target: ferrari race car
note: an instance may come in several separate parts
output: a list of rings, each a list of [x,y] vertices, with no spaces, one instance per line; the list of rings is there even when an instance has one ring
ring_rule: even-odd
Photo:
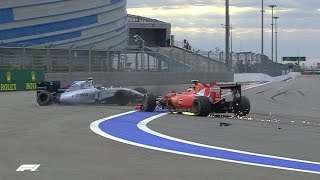
[[[243,116],[247,115],[250,111],[250,102],[248,98],[244,96],[241,96],[241,84],[235,83],[213,83],[207,84],[201,83],[197,80],[193,80],[193,85],[188,89],[184,92],[179,93],[173,92],[168,94],[163,97],[156,97],[149,93],[145,94],[143,102],[139,108],[145,111],[152,112],[157,107],[167,108],[171,112],[176,112],[180,113],[185,112],[189,112],[194,114],[198,116],[207,116],[211,113],[233,113],[236,115]],[[228,90],[232,97],[228,98],[231,100],[226,100],[222,95],[222,91],[226,92],[224,91]]]
[[[104,87],[98,84],[93,84],[93,80],[89,80],[85,81],[76,81],[62,88],[60,86],[60,81],[43,82],[37,84],[37,102],[40,106],[44,106],[49,105],[53,103],[74,104],[102,103],[111,104],[126,105],[130,102],[135,103],[142,102],[144,95],[147,91],[142,88],[133,89],[118,87]]]

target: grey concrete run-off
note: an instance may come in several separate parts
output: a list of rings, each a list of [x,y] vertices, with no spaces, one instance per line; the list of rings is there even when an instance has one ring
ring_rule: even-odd
[[[179,155],[142,148],[116,142],[98,135],[91,131],[89,127],[92,122],[98,119],[133,110],[133,106],[80,105],[74,106],[38,106],[35,100],[35,92],[0,93],[0,124],[0,163],[0,180],[89,180],[151,180],[255,180],[319,180],[319,175],[252,166]],[[279,82],[256,88],[243,92],[251,101],[252,108],[250,116],[253,120],[230,119],[226,117],[199,117],[174,114],[170,114],[151,122],[148,127],[153,130],[171,136],[182,139],[210,145],[272,155],[320,162],[319,150],[320,146],[319,126],[320,100],[319,92],[320,84],[319,76],[300,76],[288,82]],[[41,164],[37,172],[15,172],[21,164]],[[230,127],[219,126],[220,121],[232,123]],[[127,123],[133,123],[129,119]],[[125,128],[122,132],[127,133]],[[273,121],[267,123],[268,119]]]

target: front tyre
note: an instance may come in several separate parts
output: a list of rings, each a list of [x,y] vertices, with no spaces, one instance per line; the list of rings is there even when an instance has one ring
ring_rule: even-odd
[[[53,100],[53,98],[52,94],[48,91],[43,91],[39,93],[37,97],[37,103],[41,106],[46,106],[52,104]]]
[[[149,112],[153,112],[155,110],[156,104],[156,98],[153,94],[149,93],[146,93],[144,96],[143,100],[142,109],[145,111]]]
[[[199,96],[195,98],[193,102],[193,113],[197,116],[204,116],[204,117],[208,116],[211,112],[211,104],[210,100],[206,97],[202,96]]]

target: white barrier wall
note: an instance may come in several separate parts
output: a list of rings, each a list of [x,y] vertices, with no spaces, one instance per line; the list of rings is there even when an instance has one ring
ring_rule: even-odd
[[[301,75],[301,73],[299,72],[290,72],[289,74],[280,76],[272,77],[266,74],[260,73],[248,73],[234,74],[234,81],[237,82],[260,82],[267,81],[271,82],[280,81],[284,80],[290,77],[293,77],[297,75]]]

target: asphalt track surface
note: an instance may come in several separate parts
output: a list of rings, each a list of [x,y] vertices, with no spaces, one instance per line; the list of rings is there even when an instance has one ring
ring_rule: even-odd
[[[121,107],[117,106],[56,106],[40,107],[35,103],[35,92],[20,92],[16,93],[0,93],[0,180],[13,179],[70,179],[74,180],[91,179],[191,179],[290,179],[313,179],[318,180],[320,175],[244,165],[172,154],[128,145],[107,139],[92,132],[88,127],[92,122],[98,119],[132,110],[132,106]],[[228,116],[219,116],[202,118],[193,116],[170,114],[150,122],[147,126],[152,130],[181,139],[216,146],[258,153],[319,162],[320,162],[320,98],[319,94],[320,84],[320,78],[313,76],[299,76],[288,82],[279,82],[248,90],[242,93],[251,100],[252,110],[250,118],[242,119],[232,118]],[[37,172],[15,172],[21,164],[41,164]],[[229,122],[231,126],[219,126],[220,122]]]

